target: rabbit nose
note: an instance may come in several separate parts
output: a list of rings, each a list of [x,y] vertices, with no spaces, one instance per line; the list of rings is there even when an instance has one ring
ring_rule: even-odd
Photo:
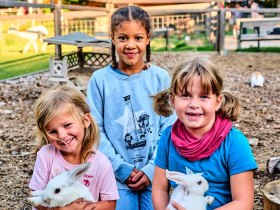
[[[49,204],[50,204],[50,198],[45,198],[43,197],[42,199],[44,203]]]

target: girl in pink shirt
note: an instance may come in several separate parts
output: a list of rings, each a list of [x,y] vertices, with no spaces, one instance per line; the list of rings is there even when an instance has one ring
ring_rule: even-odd
[[[51,90],[41,95],[36,104],[35,110],[37,126],[37,139],[40,141],[33,173],[29,186],[30,190],[41,190],[45,188],[49,180],[64,171],[69,170],[84,162],[92,162],[91,166],[80,180],[83,183],[89,188],[95,200],[99,201],[95,203],[89,203],[79,199],[64,207],[52,208],[58,210],[76,209],[99,210],[111,210],[115,209],[117,199],[119,198],[115,179],[111,164],[107,157],[96,149],[99,142],[99,130],[97,125],[91,116],[89,108],[85,101],[85,97],[79,92],[69,87],[62,86]],[[39,210],[44,210],[49,208],[39,206],[34,207]]]

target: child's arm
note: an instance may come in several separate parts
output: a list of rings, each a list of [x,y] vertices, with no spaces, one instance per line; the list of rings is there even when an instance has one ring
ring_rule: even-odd
[[[115,210],[116,206],[116,201],[114,200],[110,201],[101,201],[94,203],[89,204],[82,210]]]
[[[166,174],[165,170],[158,167],[155,168],[153,183],[152,188],[152,197],[153,205],[155,210],[161,210],[165,209],[168,204],[169,198],[169,183],[166,177]]]
[[[230,177],[231,189],[232,198],[232,202],[229,203],[221,207],[216,209],[217,210],[234,210],[238,209],[247,210],[252,210],[254,205],[254,186],[253,175],[253,171],[247,171],[242,173],[234,175]]]
[[[83,201],[82,199],[78,199],[74,201],[68,205],[67,205],[63,207],[54,207],[50,208],[41,206],[36,206],[35,208],[38,210],[86,210],[84,209],[88,210],[92,210],[95,209],[95,203],[90,203],[90,205],[87,201]]]

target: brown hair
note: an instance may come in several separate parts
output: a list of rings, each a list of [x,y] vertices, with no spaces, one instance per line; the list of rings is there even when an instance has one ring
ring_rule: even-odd
[[[198,76],[201,78],[202,86],[206,94],[212,93],[218,96],[223,95],[223,99],[221,107],[217,112],[222,114],[222,116],[233,121],[237,120],[238,116],[240,112],[240,104],[238,99],[234,96],[228,92],[223,92],[223,81],[215,65],[211,61],[208,57],[199,55],[201,56],[197,56],[189,58],[183,63],[177,66],[173,75],[170,88],[159,93],[153,97],[153,105],[155,112],[159,114],[159,115],[168,116],[173,113],[173,109],[169,101],[170,95],[174,95],[183,93],[187,91],[187,88],[191,81],[194,76]]]
[[[35,110],[35,115],[37,127],[36,130],[36,137],[38,141],[37,151],[44,145],[49,144],[46,131],[46,126],[56,115],[60,113],[62,109],[68,111],[81,119],[81,121],[84,121],[84,115],[90,113],[90,109],[86,102],[85,97],[82,93],[72,88],[64,86],[60,86],[49,90],[43,93],[39,98],[36,103]],[[99,142],[99,129],[97,124],[90,115],[90,125],[85,130],[85,135],[83,140],[83,144],[81,154],[81,163],[86,162],[89,156],[94,152],[93,148],[98,146]]]
[[[151,28],[150,19],[148,13],[144,10],[139,7],[135,6],[126,6],[128,7],[123,7],[118,9],[112,14],[111,19],[111,32],[113,36],[115,31],[118,28],[122,22],[127,21],[136,21],[142,24],[142,25],[145,29],[148,35],[151,33]],[[117,69],[117,62],[115,52],[115,46],[112,42],[111,48],[112,62],[112,66]],[[147,46],[146,51],[146,60],[147,66],[151,59],[151,55],[150,42]]]

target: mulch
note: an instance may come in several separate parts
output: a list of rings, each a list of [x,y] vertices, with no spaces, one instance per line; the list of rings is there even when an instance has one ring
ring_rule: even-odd
[[[249,140],[254,138],[259,144],[251,146],[259,168],[254,174],[255,194],[255,202],[254,209],[259,210],[263,209],[262,196],[262,190],[268,182],[279,179],[279,174],[269,175],[266,171],[266,162],[271,157],[280,156],[280,58],[280,54],[266,53],[230,53],[224,56],[217,55],[216,53],[206,53],[211,57],[218,67],[224,78],[225,90],[229,91],[236,95],[240,98],[242,109],[241,115],[234,125],[244,133]],[[36,145],[34,138],[35,134],[34,108],[34,104],[36,100],[43,91],[53,85],[48,79],[49,73],[41,73],[13,80],[8,80],[0,83],[0,164],[0,210],[6,210],[11,209],[15,210],[32,209],[26,199],[29,193],[28,184],[32,173],[35,156],[34,152]],[[166,69],[173,70],[177,64],[187,57],[194,54],[199,54],[196,52],[183,52],[179,53],[169,52],[167,53],[154,53],[152,56],[153,63]],[[265,79],[265,83],[263,87],[250,88],[249,84],[249,80],[251,73],[255,70],[261,71]]]

